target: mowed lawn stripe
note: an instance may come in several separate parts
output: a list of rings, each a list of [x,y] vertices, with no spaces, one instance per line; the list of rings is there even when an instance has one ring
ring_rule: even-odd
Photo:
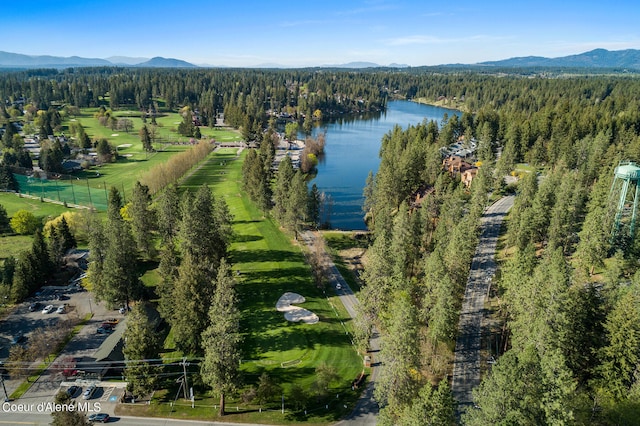
[[[238,289],[243,316],[242,327],[245,332],[243,370],[250,375],[249,381],[257,380],[258,375],[265,370],[275,377],[287,388],[294,382],[304,386],[310,385],[315,379],[314,372],[318,365],[325,363],[335,368],[344,385],[351,381],[362,368],[362,360],[353,348],[340,322],[348,319],[337,317],[322,291],[314,285],[310,269],[301,251],[270,217],[265,217],[241,191],[241,170],[243,154],[237,159],[235,149],[226,148],[212,153],[207,161],[183,183],[183,187],[192,190],[207,182],[216,196],[225,198],[233,217],[233,228],[234,234],[229,255],[234,270],[239,270]],[[287,291],[299,293],[307,299],[301,306],[317,314],[321,321],[316,324],[293,323],[286,320],[282,312],[276,311],[275,305],[280,296]],[[281,363],[292,364],[283,368]]]

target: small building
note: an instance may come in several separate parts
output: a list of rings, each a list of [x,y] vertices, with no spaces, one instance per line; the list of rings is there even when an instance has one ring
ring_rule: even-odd
[[[86,271],[88,268],[89,250],[79,249],[70,249],[65,255],[63,260],[65,265],[68,267],[77,268]]]
[[[472,182],[479,170],[478,168],[474,168],[466,170],[461,174],[461,180],[464,185],[468,188],[470,188]]]
[[[460,157],[458,156],[451,156],[443,159],[443,168],[453,175],[463,174],[462,173],[475,167],[474,165],[469,163]]]

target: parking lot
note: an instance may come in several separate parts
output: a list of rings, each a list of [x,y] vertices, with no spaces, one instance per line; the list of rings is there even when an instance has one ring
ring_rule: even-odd
[[[107,319],[115,318],[121,319],[125,316],[117,311],[105,309],[104,304],[95,302],[91,293],[76,287],[57,287],[43,289],[40,294],[19,305],[5,318],[0,321],[0,360],[5,360],[8,356],[12,340],[19,335],[24,336],[24,340],[21,344],[28,345],[30,336],[36,329],[59,325],[67,319],[76,323],[90,313],[92,317],[88,322],[65,347],[57,358],[50,365],[54,366],[61,360],[73,358],[79,361],[78,369],[81,369],[81,361],[85,359],[91,359],[108,334],[99,334],[95,331]],[[21,398],[38,402],[51,400],[61,385],[64,378],[61,373],[60,369],[48,368]],[[12,393],[25,379],[10,379],[4,381],[8,394]],[[45,313],[41,310],[48,305],[54,305],[52,313]],[[64,313],[56,313],[56,308],[65,303]],[[34,303],[38,303],[38,308],[30,311],[29,306]],[[110,395],[113,390],[101,390],[100,397],[106,392]]]

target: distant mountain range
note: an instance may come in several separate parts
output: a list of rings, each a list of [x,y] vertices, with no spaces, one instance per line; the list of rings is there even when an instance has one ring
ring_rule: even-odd
[[[640,50],[631,49],[616,51],[611,51],[604,49],[596,49],[584,53],[562,57],[553,58],[549,58],[534,56],[518,57],[497,61],[482,62],[476,65],[502,67],[556,67],[595,68],[617,68],[640,69]]]
[[[584,53],[562,57],[550,58],[536,56],[518,57],[497,61],[490,61],[473,64],[450,64],[445,66],[525,68],[527,67],[580,68],[605,68],[640,69],[640,50],[631,49],[616,51],[609,51],[605,49],[597,49]],[[151,58],[115,56],[106,59],[96,58],[84,58],[76,56],[68,57],[60,57],[44,55],[40,56],[26,55],[0,51],[0,68],[59,68],[105,66],[144,67],[181,68],[194,68],[199,66],[179,59],[158,57]],[[405,68],[409,65],[394,63],[386,66],[370,62],[352,62],[343,64],[319,65],[324,68],[344,68],[355,69],[384,67],[395,68]],[[255,66],[255,68],[292,68],[292,67],[269,63]],[[202,65],[207,68],[211,65]]]
[[[11,68],[40,68],[44,67],[53,68],[85,67],[102,66],[154,67],[175,68],[193,68],[197,66],[182,60],[170,58],[156,57],[150,59],[146,58],[112,57],[108,59],[94,58],[84,58],[76,56],[68,57],[61,57],[44,55],[40,56],[27,55],[0,51],[0,67]]]

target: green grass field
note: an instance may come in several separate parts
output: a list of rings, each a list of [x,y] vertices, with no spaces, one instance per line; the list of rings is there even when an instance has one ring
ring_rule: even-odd
[[[55,218],[64,212],[70,210],[62,205],[52,203],[42,202],[38,199],[23,197],[10,193],[0,193],[0,203],[7,211],[9,217],[13,216],[18,210],[26,210],[32,213],[44,223],[49,219]],[[0,262],[9,256],[17,256],[21,251],[30,249],[33,238],[32,236],[12,235],[2,235],[0,238]]]
[[[225,199],[234,217],[233,224],[234,237],[230,249],[230,259],[234,269],[240,271],[238,290],[243,315],[242,324],[244,336],[242,369],[248,383],[255,382],[261,373],[265,371],[281,383],[286,392],[294,382],[308,389],[314,379],[315,368],[324,362],[334,368],[341,379],[331,385],[337,393],[351,392],[350,383],[362,369],[362,360],[353,347],[344,329],[349,320],[345,312],[334,308],[324,293],[314,285],[309,267],[306,263],[301,249],[291,241],[290,237],[281,231],[273,220],[267,218],[240,192],[241,176],[241,159],[236,159],[236,149],[223,149],[211,155],[209,161],[184,182],[184,187],[194,189],[206,182],[210,185],[215,195]],[[280,296],[287,291],[297,292],[307,299],[301,306],[317,314],[321,321],[316,324],[293,323],[286,320],[281,312],[276,311],[275,305]],[[332,412],[329,419],[335,420],[336,413]],[[283,368],[282,363],[294,364]]]
[[[116,148],[119,156],[116,162],[103,165],[75,175],[80,178],[80,182],[75,182],[81,186],[86,186],[87,182],[82,180],[87,178],[89,186],[96,189],[102,189],[114,186],[127,195],[140,176],[157,164],[166,162],[172,155],[190,148],[189,138],[177,134],[177,127],[183,118],[177,113],[167,113],[158,117],[156,152],[150,153],[144,151],[138,133],[143,124],[139,111],[117,111],[113,114],[119,118],[129,118],[133,124],[133,129],[129,132],[114,131],[107,127],[101,125],[94,115],[98,110],[97,108],[87,108],[81,110],[80,114],[67,120],[63,125],[67,128],[72,122],[80,122],[92,140],[106,138],[112,146]],[[241,140],[239,133],[233,129],[200,127],[203,138],[212,138],[221,142],[237,141]]]

